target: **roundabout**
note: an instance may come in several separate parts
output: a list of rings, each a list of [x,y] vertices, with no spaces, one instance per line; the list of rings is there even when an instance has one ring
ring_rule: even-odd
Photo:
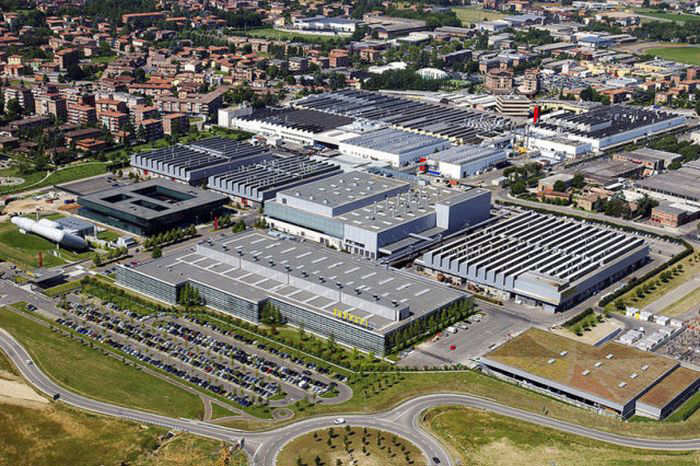
[[[397,466],[404,465],[423,466],[427,464],[427,460],[419,448],[407,440],[395,434],[385,431],[359,426],[353,426],[345,424],[303,434],[293,439],[283,446],[276,458],[275,466],[298,466],[302,465],[311,466],[321,465],[332,466],[350,465],[359,466]]]

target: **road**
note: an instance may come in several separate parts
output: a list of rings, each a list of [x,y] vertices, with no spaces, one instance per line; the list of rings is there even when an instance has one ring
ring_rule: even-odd
[[[286,426],[261,432],[247,432],[224,427],[209,423],[181,418],[177,419],[99,401],[73,393],[56,384],[34,363],[26,350],[8,333],[0,328],[0,349],[7,355],[27,381],[39,391],[49,396],[59,395],[61,401],[74,407],[101,414],[189,433],[233,443],[245,439],[244,449],[251,459],[253,466],[274,466],[276,457],[283,446],[290,440],[300,435],[319,429],[332,427],[335,416],[315,417],[290,424]],[[378,428],[403,437],[412,442],[429,458],[438,457],[443,465],[454,466],[454,460],[448,456],[445,449],[435,438],[424,431],[419,425],[422,413],[429,408],[447,405],[458,405],[485,410],[547,427],[597,440],[635,448],[677,451],[700,450],[700,438],[684,440],[658,440],[626,437],[621,435],[600,431],[499,404],[493,401],[469,395],[435,394],[415,398],[404,402],[390,410],[379,413],[348,415],[343,416],[349,424]]]

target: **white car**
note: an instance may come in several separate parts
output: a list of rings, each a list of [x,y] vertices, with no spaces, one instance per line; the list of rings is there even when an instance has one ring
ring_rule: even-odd
[[[334,424],[338,425],[346,423],[344,418],[337,418],[334,420]]]

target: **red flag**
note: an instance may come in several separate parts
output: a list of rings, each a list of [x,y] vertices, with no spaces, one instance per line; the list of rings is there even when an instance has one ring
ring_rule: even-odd
[[[539,117],[539,106],[535,106],[534,108],[533,117],[533,122],[535,125],[538,121]]]

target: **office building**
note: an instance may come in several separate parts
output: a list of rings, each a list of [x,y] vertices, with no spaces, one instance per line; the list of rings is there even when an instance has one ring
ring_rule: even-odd
[[[461,191],[442,188],[433,185],[417,186],[409,182],[362,172],[349,172],[279,192],[274,200],[266,202],[264,212],[270,227],[352,253],[374,259],[395,254],[461,229],[488,220],[490,213],[490,192],[480,189]]]
[[[176,304],[179,291],[187,284],[198,289],[207,307],[256,323],[260,322],[263,306],[270,304],[278,308],[286,321],[324,337],[332,336],[338,342],[382,355],[392,350],[397,332],[420,319],[426,319],[445,308],[463,303],[465,294],[407,273],[377,265],[337,251],[322,249],[310,242],[303,242],[253,231],[201,241],[192,252],[188,249],[135,267],[120,266],[117,271],[117,283],[170,304]]]

